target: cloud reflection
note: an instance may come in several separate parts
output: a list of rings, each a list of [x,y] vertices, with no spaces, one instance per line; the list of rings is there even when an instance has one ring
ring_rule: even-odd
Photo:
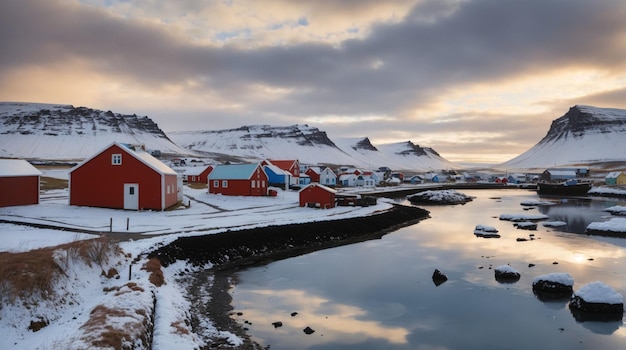
[[[410,331],[403,327],[386,326],[380,322],[364,320],[367,316],[367,311],[354,306],[336,303],[303,290],[291,289],[281,290],[257,289],[244,292],[249,293],[237,307],[245,309],[243,317],[254,325],[255,329],[254,334],[263,339],[263,332],[274,331],[271,323],[277,321],[284,322],[280,330],[299,336],[293,339],[300,345],[302,341],[302,329],[308,326],[315,330],[317,334],[323,335],[324,342],[347,342],[354,343],[361,342],[366,338],[373,338],[382,339],[393,344],[406,344]],[[401,305],[387,305],[384,309],[389,311],[386,317],[393,318],[406,312]],[[298,315],[294,317],[289,316],[292,311],[297,311]],[[280,305],[281,309],[273,307],[273,305]],[[316,339],[317,343],[321,339]]]

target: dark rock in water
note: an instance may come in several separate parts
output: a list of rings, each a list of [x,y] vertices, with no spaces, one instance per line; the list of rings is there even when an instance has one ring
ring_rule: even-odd
[[[531,263],[529,263],[528,266],[530,268],[536,266],[535,264]]]
[[[574,317],[579,321],[614,321],[622,319],[624,310],[623,297],[611,287],[601,282],[597,281],[585,285],[575,292],[569,303],[569,307]]]
[[[517,238],[516,241],[519,242],[524,242],[529,240],[526,238]]]
[[[442,284],[448,280],[447,276],[441,272],[437,269],[436,268],[432,276],[432,279],[435,285],[438,286]]]
[[[534,282],[532,286],[533,292],[538,299],[542,301],[561,300],[565,300],[570,299],[573,292],[572,286],[560,283],[555,281],[543,280],[539,280]]]
[[[496,281],[503,283],[514,283],[518,281],[521,277],[520,273],[515,270],[508,265],[505,265],[494,268],[494,272]]]
[[[316,331],[307,326],[304,330],[303,328],[303,332],[308,335],[309,335],[315,332]]]
[[[520,222],[513,225],[518,229],[527,230],[537,230],[537,224],[533,222]]]
[[[283,323],[279,321],[275,322],[273,322],[272,325],[276,328],[282,327],[283,325]]]
[[[299,313],[297,312],[292,312],[291,315],[291,317],[293,317],[297,315]]]
[[[571,312],[575,319],[580,322],[591,321],[622,321],[624,309],[622,304],[594,303],[586,302],[580,296],[575,296],[570,300],[569,307]]]

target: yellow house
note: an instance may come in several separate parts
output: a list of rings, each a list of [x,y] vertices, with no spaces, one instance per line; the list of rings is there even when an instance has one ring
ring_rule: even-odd
[[[612,172],[608,174],[605,178],[605,184],[608,185],[626,185],[626,174],[622,171],[618,171],[616,172]]]

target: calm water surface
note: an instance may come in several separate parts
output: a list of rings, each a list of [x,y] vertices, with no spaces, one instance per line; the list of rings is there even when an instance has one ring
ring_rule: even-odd
[[[565,301],[543,302],[534,296],[531,286],[534,277],[553,272],[567,272],[575,279],[574,290],[592,281],[601,280],[626,297],[626,239],[591,237],[581,234],[589,223],[610,216],[603,208],[626,204],[623,200],[595,198],[591,199],[562,199],[545,197],[541,199],[559,201],[557,205],[525,209],[519,202],[540,199],[535,193],[522,190],[470,190],[462,192],[477,198],[464,206],[428,206],[431,218],[389,234],[381,239],[317,252],[242,271],[236,275],[237,285],[232,289],[234,309],[243,313],[237,320],[244,322],[254,340],[273,349],[626,349],[626,327],[623,321],[599,322],[579,322],[572,315]],[[568,226],[557,228],[538,227],[537,231],[517,230],[511,222],[498,220],[502,213],[545,213],[553,220],[566,221]],[[509,264],[522,274],[517,283],[505,284],[496,282],[492,267]],[[473,228],[478,224],[494,226],[500,231],[501,239],[475,238]],[[448,281],[437,287],[430,279],[435,268],[448,275]],[[517,243],[516,238],[528,238],[535,233],[535,240]],[[308,335],[302,331],[307,325],[316,332]],[[284,325],[276,329],[271,323],[281,321]]]

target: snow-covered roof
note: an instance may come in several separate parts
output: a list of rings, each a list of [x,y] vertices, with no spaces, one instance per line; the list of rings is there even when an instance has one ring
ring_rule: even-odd
[[[608,179],[614,179],[619,177],[623,172],[621,171],[617,171],[615,172],[611,172],[607,174],[605,178]]]
[[[0,159],[0,177],[25,176],[40,176],[43,174],[39,170],[26,161],[19,159]]]
[[[337,191],[336,190],[318,183],[312,183],[308,185],[300,190],[298,191],[301,192],[310,187],[319,187],[319,188],[331,193],[337,193]]]
[[[549,173],[554,176],[576,176],[576,171],[572,170],[548,170]]]
[[[113,146],[117,146],[128,154],[146,165],[156,171],[162,174],[175,175],[179,175],[175,171],[165,164],[153,156],[149,153],[145,151],[140,148],[134,147],[130,145],[117,142],[113,142],[106,147],[101,150],[77,165],[70,170],[70,174],[71,173],[96,157]]]
[[[189,167],[186,168],[184,172],[184,175],[191,176],[195,176],[199,175],[203,172],[208,168],[212,166],[210,165],[206,165],[208,166]]]
[[[208,179],[211,180],[231,179],[232,180],[245,180],[249,179],[255,171],[259,165],[256,162],[251,164],[239,164],[217,165],[211,173],[209,174]]]
[[[265,165],[264,168],[266,168],[272,171],[274,174],[279,175],[291,176],[292,175],[291,173],[287,171],[282,169],[275,165],[270,163],[270,164]]]

